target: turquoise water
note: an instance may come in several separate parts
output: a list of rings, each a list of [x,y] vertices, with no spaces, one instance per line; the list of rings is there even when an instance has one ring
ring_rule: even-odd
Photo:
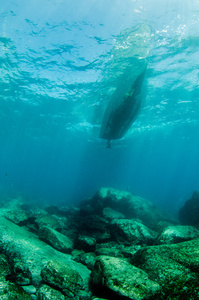
[[[30,201],[42,201],[52,203],[76,203],[92,195],[99,188],[103,186],[116,188],[133,192],[150,200],[168,210],[176,210],[199,186],[199,86],[198,82],[199,32],[199,1],[157,0],[99,0],[78,0],[68,1],[39,0],[21,1],[1,0],[0,11],[0,156],[0,187],[1,199],[21,196]],[[137,74],[142,66],[143,59],[146,63],[147,68],[142,91],[143,104],[139,115],[127,134],[120,140],[113,141],[111,150],[106,148],[106,141],[99,138],[100,123],[106,106],[113,90],[128,78]],[[133,34],[133,43],[127,44],[129,34]],[[127,46],[127,52],[121,51],[122,45]],[[128,73],[121,77],[128,64]]]

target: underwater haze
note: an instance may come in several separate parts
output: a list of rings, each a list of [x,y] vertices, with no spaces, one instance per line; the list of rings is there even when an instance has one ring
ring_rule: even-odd
[[[19,196],[31,202],[57,204],[75,204],[91,196],[101,187],[109,187],[129,191],[152,201],[159,206],[169,211],[177,211],[190,196],[195,189],[199,191],[199,0],[193,0],[72,0],[26,0],[0,0],[0,189],[0,196],[3,201]],[[106,147],[106,140],[99,138],[100,127],[105,109],[117,86],[124,88],[129,79],[137,76],[144,67],[143,62],[147,66],[142,88],[142,105],[138,116],[123,138],[112,141],[111,150]]]

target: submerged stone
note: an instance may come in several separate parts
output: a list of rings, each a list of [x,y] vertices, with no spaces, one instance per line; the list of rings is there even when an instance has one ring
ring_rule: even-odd
[[[33,215],[31,213],[21,209],[16,209],[18,210],[11,210],[7,211],[7,213],[5,215],[6,218],[16,224],[22,226],[27,224],[29,220],[29,219],[33,218]]]
[[[72,260],[70,255],[62,253],[54,249],[53,248],[37,238],[34,234],[15,224],[0,216],[0,250],[9,258],[9,262],[13,270],[15,270],[14,275],[13,273],[14,278],[20,278],[22,286],[24,283],[28,284],[32,284],[36,287],[39,286],[42,281],[41,274],[41,270],[49,261],[58,262],[63,265],[67,265],[68,266],[75,271],[80,274],[83,280],[83,288],[88,289],[88,280],[90,272],[86,267]],[[26,281],[29,277],[30,283],[27,282]]]
[[[95,253],[92,252],[88,253],[84,253],[84,251],[77,253],[77,250],[74,250],[73,253],[73,258],[74,260],[83,264],[87,266],[88,269],[92,270],[94,266],[96,257]]]
[[[176,226],[169,226],[164,229],[158,237],[156,241],[156,244],[166,244],[179,243],[185,241],[191,240],[199,237],[199,232],[195,227],[189,226],[184,226],[178,225]]]
[[[83,202],[82,205],[90,206],[96,215],[102,215],[104,208],[110,208],[124,215],[126,219],[130,218],[139,219],[148,227],[153,228],[158,222],[163,220],[172,221],[171,218],[155,207],[155,205],[151,202],[138,196],[125,191],[121,191],[111,188],[101,188],[92,198],[88,200]]]
[[[0,299],[3,300],[17,300],[15,299],[22,300],[30,300],[32,299],[30,295],[27,293],[19,286],[14,283],[12,283],[6,280],[5,277],[1,276],[0,277]]]
[[[82,300],[100,299],[113,300],[131,299],[136,300],[148,299],[152,300],[175,299],[192,300],[199,299],[199,237],[199,231],[191,226],[172,225],[171,220],[166,221],[153,206],[143,199],[132,194],[111,189],[102,189],[91,199],[86,201],[91,208],[90,212],[82,214],[78,210],[74,213],[67,213],[67,219],[63,215],[50,217],[46,212],[40,209],[37,213],[33,213],[35,218],[32,222],[35,226],[38,236],[15,224],[2,216],[7,210],[1,211],[0,222],[0,273],[4,276],[0,280],[0,300],[28,299],[37,300],[65,299]],[[76,250],[71,241],[75,241]],[[183,242],[180,241],[192,239],[191,241]],[[71,252],[72,256],[63,252]],[[158,246],[150,246],[155,244],[162,244]],[[97,296],[91,295],[91,287],[93,293]],[[43,222],[36,223],[35,219]],[[19,286],[23,287],[23,291]]]
[[[68,253],[69,255],[73,249],[73,241],[66,236],[60,233],[53,229],[46,226],[43,226],[39,228],[38,232],[38,236],[47,243],[57,250],[64,253]]]
[[[62,291],[67,297],[72,298],[76,296],[82,288],[83,286],[83,281],[81,277],[78,272],[74,270],[69,266],[65,264],[66,265],[63,265],[57,262],[51,261],[45,265],[41,271],[41,275],[44,282]]]
[[[31,272],[27,266],[27,265],[24,264],[20,257],[20,256],[15,255],[17,256],[12,258],[13,270],[13,275],[15,278],[16,283],[18,283],[20,285],[30,285],[32,282],[32,276]]]
[[[75,248],[84,250],[86,252],[91,252],[95,251],[96,245],[96,239],[94,237],[83,235],[78,235],[78,236],[75,243]]]
[[[88,232],[99,232],[103,233],[107,228],[108,221],[100,216],[94,213],[93,215],[88,216],[84,216],[84,217],[80,219],[80,224],[79,226],[82,231],[84,230]]]
[[[119,220],[115,220],[111,222],[111,224],[110,228],[111,234],[115,239],[117,242],[121,242],[125,245],[138,244],[142,245],[145,244],[149,245],[153,244],[157,236],[157,233],[148,228],[143,224],[137,220],[121,219]]]
[[[95,254],[98,256],[106,255],[107,256],[123,258],[122,251],[123,247],[124,248],[122,244],[120,246],[118,243],[114,242],[108,242],[110,243],[105,243],[97,245],[97,249],[95,250]]]
[[[106,206],[103,210],[103,217],[109,220],[121,219],[125,218],[124,214],[121,213],[111,208],[107,207]]]
[[[49,215],[45,213],[44,215],[38,217],[35,221],[36,225],[37,223],[38,228],[42,227],[43,226],[48,226],[50,228],[60,231],[62,228],[62,226],[57,218],[53,216]]]
[[[27,286],[22,286],[23,290],[29,294],[31,295],[36,294],[36,290],[37,291],[35,287],[32,285],[25,285]]]
[[[59,300],[65,300],[65,297],[61,292],[54,289],[47,285],[43,284],[39,289],[37,293],[37,300],[50,300],[54,299]]]
[[[96,256],[95,254],[91,252],[92,253],[84,253],[81,257],[80,262],[88,267],[88,269],[92,270],[94,266],[95,262]]]
[[[97,242],[105,242],[110,239],[110,235],[108,227],[109,223],[106,219],[98,215],[94,214],[92,215],[85,216],[83,217],[81,216],[79,220],[79,223],[78,232],[80,232],[84,235],[92,235],[92,237],[94,237]]]
[[[161,289],[159,284],[149,279],[147,273],[140,269],[131,265],[130,263],[125,260],[117,258],[105,256],[99,256],[96,261],[95,266],[92,272],[91,277],[91,283],[94,291],[97,295],[102,297],[106,297],[111,300],[128,299],[136,300],[149,299],[158,299],[158,296]]]
[[[156,281],[162,288],[162,296],[158,299],[188,299],[186,300],[195,299],[199,299],[199,288],[198,284],[199,278],[199,239],[194,240],[177,244],[146,247],[137,252],[131,261],[134,265],[144,270],[148,275],[150,279]]]

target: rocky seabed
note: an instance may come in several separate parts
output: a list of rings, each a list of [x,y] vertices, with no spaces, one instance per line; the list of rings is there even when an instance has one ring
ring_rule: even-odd
[[[81,202],[79,207],[34,206],[26,203],[20,198],[11,200],[1,206],[0,221],[0,300],[7,300],[18,299],[49,300],[53,299],[62,300],[70,299],[79,300],[115,300],[124,299],[128,300],[159,299],[199,299],[199,235],[196,216],[194,220],[194,226],[189,222],[176,220],[162,212],[151,202],[130,193],[108,188],[102,188],[92,197]],[[181,215],[187,220],[186,212],[181,211]]]

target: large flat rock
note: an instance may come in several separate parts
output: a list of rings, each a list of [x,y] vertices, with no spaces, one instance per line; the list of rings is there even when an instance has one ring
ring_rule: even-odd
[[[50,246],[43,242],[44,241],[39,240],[37,236],[23,228],[13,223],[2,216],[0,216],[0,250],[7,256],[8,256],[12,266],[16,274],[20,279],[22,283],[32,284],[35,286],[37,286],[42,282],[41,273],[42,268],[50,262],[56,262],[60,264],[65,265],[69,268],[73,269],[79,273],[83,281],[84,287],[88,286],[90,271],[84,266],[72,260],[70,255],[62,253],[54,249]]]

